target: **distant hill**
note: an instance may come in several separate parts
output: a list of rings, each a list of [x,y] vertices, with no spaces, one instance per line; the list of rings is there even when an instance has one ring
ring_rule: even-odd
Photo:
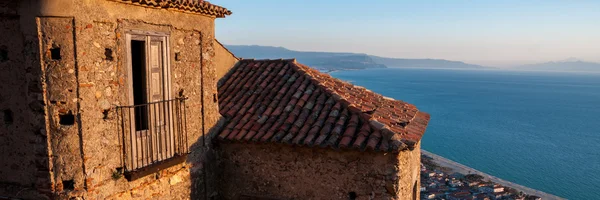
[[[436,68],[469,69],[474,69],[487,68],[479,65],[464,63],[464,62],[439,59],[412,59],[390,58],[374,56],[371,56],[376,63],[383,64],[391,68]]]
[[[280,47],[249,45],[224,45],[238,57],[245,58],[266,59],[289,58],[295,58],[301,63],[320,69],[332,70],[337,69],[356,69],[379,68],[385,68],[385,65],[375,63],[372,58],[365,54],[347,53],[314,52],[307,52],[295,51]]]
[[[462,62],[437,59],[411,59],[389,58],[357,53],[314,52],[293,51],[282,47],[278,47],[251,45],[224,45],[238,57],[247,58],[265,59],[288,58],[295,58],[302,63],[320,69],[330,70],[341,69],[356,69],[379,68],[391,67],[398,68],[455,68],[468,69],[483,68],[483,66],[469,64]]]
[[[588,62],[579,60],[569,59],[562,61],[550,62],[535,64],[525,65],[517,67],[515,69],[526,70],[552,71],[569,71],[592,72],[600,72],[600,63]]]

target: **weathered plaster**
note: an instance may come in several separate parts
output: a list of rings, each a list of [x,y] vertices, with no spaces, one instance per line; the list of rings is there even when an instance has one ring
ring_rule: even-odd
[[[217,66],[216,72],[217,80],[221,80],[235,65],[238,61],[238,58],[234,57],[236,56],[228,50],[226,48],[223,44],[216,40],[214,41],[215,51],[215,59],[214,59],[217,64],[216,66]]]

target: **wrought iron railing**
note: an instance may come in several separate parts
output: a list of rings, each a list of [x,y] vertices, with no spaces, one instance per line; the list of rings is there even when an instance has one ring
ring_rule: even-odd
[[[136,179],[140,177],[156,171],[173,164],[180,163],[189,152],[187,133],[187,128],[185,98],[177,98],[175,99],[155,102],[137,105],[117,107],[117,112],[120,118],[121,131],[120,140],[121,144],[123,169],[125,174],[128,179]]]

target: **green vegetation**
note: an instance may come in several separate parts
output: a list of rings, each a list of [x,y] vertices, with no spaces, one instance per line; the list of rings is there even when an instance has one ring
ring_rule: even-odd
[[[112,178],[113,180],[117,180],[121,178],[123,176],[122,172],[123,171],[118,169],[112,173]]]
[[[485,178],[484,177],[480,175],[476,174],[467,174],[465,177],[466,180],[469,181],[473,182],[478,181],[480,182],[481,181]]]

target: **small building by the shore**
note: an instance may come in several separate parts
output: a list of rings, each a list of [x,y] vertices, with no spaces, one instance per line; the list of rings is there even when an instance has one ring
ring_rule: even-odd
[[[490,200],[490,198],[487,194],[483,193],[478,193],[480,194],[475,195],[475,200]]]
[[[470,192],[466,191],[461,191],[463,192],[458,192],[452,193],[447,195],[447,199],[450,200],[471,200],[473,199],[473,195]]]
[[[420,112],[412,105],[377,94],[364,88],[347,83],[292,60],[261,60],[243,59],[219,83],[219,96],[220,112],[227,120],[218,137],[220,152],[220,167],[223,171],[222,182],[233,183],[220,188],[226,199],[236,199],[242,197],[288,199],[355,199],[420,199],[420,139],[426,127],[429,117],[426,113]]]

